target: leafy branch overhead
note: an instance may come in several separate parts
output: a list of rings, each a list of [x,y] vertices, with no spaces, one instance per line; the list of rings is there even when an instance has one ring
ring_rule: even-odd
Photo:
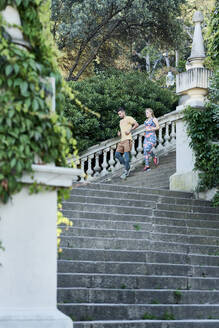
[[[177,18],[180,13],[180,5],[186,2],[183,0],[168,0],[158,1],[150,0],[146,1],[140,0],[103,0],[99,1],[93,0],[74,1],[62,0],[52,0],[52,16],[51,18],[54,23],[53,28],[53,35],[60,49],[68,51],[74,51],[74,59],[69,70],[68,80],[77,80],[92,62],[109,39],[119,41],[130,40],[135,41],[143,38],[147,43],[177,45],[177,40],[176,36],[180,34],[180,26]],[[85,52],[90,54],[84,57]]]

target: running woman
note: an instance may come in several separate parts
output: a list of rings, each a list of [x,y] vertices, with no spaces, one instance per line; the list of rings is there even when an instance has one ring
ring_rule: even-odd
[[[155,156],[155,155],[152,150],[152,149],[156,144],[157,140],[155,131],[160,129],[159,128],[159,124],[157,118],[155,118],[153,110],[151,108],[147,108],[145,112],[146,115],[146,119],[144,123],[145,127],[145,131],[144,136],[145,136],[144,141],[144,154],[145,164],[144,171],[148,171],[150,170],[149,161],[149,156],[151,155],[153,159],[154,164],[157,166],[159,163],[159,158]]]

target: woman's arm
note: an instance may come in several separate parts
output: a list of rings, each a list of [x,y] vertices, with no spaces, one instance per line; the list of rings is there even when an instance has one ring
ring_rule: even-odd
[[[159,127],[159,123],[156,117],[155,119],[154,117],[153,121],[155,124],[157,126],[152,129],[155,130],[159,130],[160,126]]]
[[[153,122],[154,122],[156,126],[154,127],[149,126],[151,127],[148,126],[148,128],[147,126],[145,130],[148,131],[152,131],[159,130],[160,126],[159,128],[159,124],[157,118],[153,118]]]

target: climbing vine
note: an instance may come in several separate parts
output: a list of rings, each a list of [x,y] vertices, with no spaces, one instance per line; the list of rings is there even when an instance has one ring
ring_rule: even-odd
[[[195,169],[199,171],[200,182],[199,185],[199,191],[204,191],[208,189],[214,188],[218,188],[219,184],[219,168],[218,164],[219,160],[219,142],[218,144],[219,136],[219,107],[218,103],[213,103],[212,101],[207,103],[203,109],[192,108],[188,107],[184,112],[184,118],[187,123],[187,132],[191,139],[190,145],[194,151],[196,157],[195,164]],[[219,88],[219,80],[216,76],[213,84],[212,82],[212,90],[210,90],[210,98],[214,90],[216,80]],[[214,201],[214,205],[219,205],[218,194],[216,194]]]
[[[7,25],[0,13],[0,126],[0,201],[6,203],[10,197],[21,189],[22,185],[18,182],[24,171],[31,172],[31,167],[37,157],[44,163],[49,163],[53,162],[59,166],[66,166],[66,159],[71,147],[75,147],[76,142],[73,138],[68,124],[63,114],[64,98],[65,89],[63,86],[62,79],[55,62],[53,50],[43,32],[43,27],[39,17],[40,4],[43,2],[39,0],[3,0],[0,5],[0,10],[3,10],[8,5],[16,6],[21,18],[22,26],[20,27],[25,39],[29,42],[31,49],[28,51],[19,47],[13,43],[11,37],[7,31]],[[54,77],[56,81],[56,113],[51,111],[51,100],[52,91],[47,77]]]

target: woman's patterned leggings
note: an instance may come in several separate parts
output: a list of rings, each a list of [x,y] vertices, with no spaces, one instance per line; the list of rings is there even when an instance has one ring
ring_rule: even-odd
[[[150,156],[155,157],[154,153],[153,153],[152,149],[155,145],[155,143],[149,141],[145,141],[144,144],[144,152],[145,166],[149,166],[149,156],[152,155]]]

